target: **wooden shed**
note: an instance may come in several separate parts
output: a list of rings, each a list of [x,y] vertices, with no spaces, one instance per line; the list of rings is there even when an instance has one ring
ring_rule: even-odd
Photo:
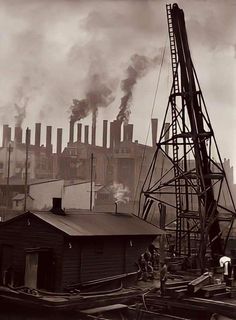
[[[15,286],[23,285],[34,288],[60,292],[66,291],[69,286],[79,283],[83,283],[92,280],[128,273],[137,270],[136,261],[158,234],[164,232],[137,217],[129,214],[67,212],[64,216],[50,212],[27,212],[1,224],[0,231],[1,281],[6,284],[10,283]]]

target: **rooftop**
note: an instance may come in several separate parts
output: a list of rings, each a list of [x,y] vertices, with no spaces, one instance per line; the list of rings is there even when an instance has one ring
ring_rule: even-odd
[[[67,212],[65,216],[56,215],[50,212],[37,212],[29,213],[66,234],[70,236],[106,236],[143,235],[151,235],[156,236],[160,234],[164,234],[164,231],[144,221],[136,216],[128,214],[120,213],[115,214],[113,213],[92,213],[87,211],[83,213],[79,212]]]

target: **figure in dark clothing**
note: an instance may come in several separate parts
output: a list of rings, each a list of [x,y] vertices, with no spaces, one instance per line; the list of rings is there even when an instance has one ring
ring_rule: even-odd
[[[139,264],[141,272],[141,276],[140,276],[139,280],[147,281],[147,262],[145,258],[144,259],[144,254],[142,254],[139,259]]]
[[[162,263],[160,271],[160,290],[161,296],[164,296],[165,294],[165,284],[167,280],[167,267],[166,263]]]
[[[152,266],[155,271],[158,270],[159,258],[159,256],[157,248],[152,244],[149,247],[149,251],[151,255],[151,260]]]

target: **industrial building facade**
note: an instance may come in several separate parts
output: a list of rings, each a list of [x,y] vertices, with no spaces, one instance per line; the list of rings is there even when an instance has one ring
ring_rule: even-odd
[[[41,133],[42,128],[41,123],[35,123],[35,138],[33,144],[29,139],[28,182],[44,179],[62,179],[70,184],[76,183],[77,180],[82,181],[88,181],[92,180],[97,185],[102,187],[91,191],[96,193],[98,209],[109,211],[113,210],[116,193],[120,193],[119,187],[125,188],[126,192],[126,199],[123,201],[129,203],[125,208],[132,209],[137,208],[140,191],[153,156],[156,147],[158,123],[158,119],[151,119],[152,131],[152,146],[146,146],[133,138],[133,124],[123,124],[117,120],[113,121],[109,125],[107,120],[103,120],[102,146],[96,145],[96,127],[92,126],[91,133],[88,125],[83,126],[81,123],[74,124],[71,120],[69,128],[69,140],[65,148],[62,147],[63,132],[62,128],[57,128],[57,136],[55,153],[53,152],[52,139],[52,126],[46,126],[46,141],[45,145],[42,144]],[[3,135],[2,146],[0,149],[0,195],[2,206],[12,204],[12,200],[17,194],[24,192],[25,174],[26,144],[23,140],[22,128],[16,127],[12,136],[11,128],[7,125],[3,125]],[[164,174],[169,168],[170,164],[167,158],[162,155],[159,160],[156,173],[157,177]],[[235,186],[233,182],[233,169],[230,165],[229,160],[225,159],[224,163],[225,169],[231,188],[233,194],[235,194]],[[13,190],[10,201],[5,201],[6,197],[11,189]]]

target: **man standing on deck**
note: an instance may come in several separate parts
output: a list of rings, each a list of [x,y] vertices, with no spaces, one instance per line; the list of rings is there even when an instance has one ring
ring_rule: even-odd
[[[163,263],[161,263],[160,276],[160,292],[161,296],[164,296],[165,294],[165,284],[167,280],[167,266],[165,262]]]
[[[225,281],[227,285],[229,281],[229,278],[231,278],[231,270],[232,272],[231,263],[231,258],[226,256],[222,256],[224,257],[221,257],[219,261],[220,267],[223,267],[223,271],[224,281]]]

